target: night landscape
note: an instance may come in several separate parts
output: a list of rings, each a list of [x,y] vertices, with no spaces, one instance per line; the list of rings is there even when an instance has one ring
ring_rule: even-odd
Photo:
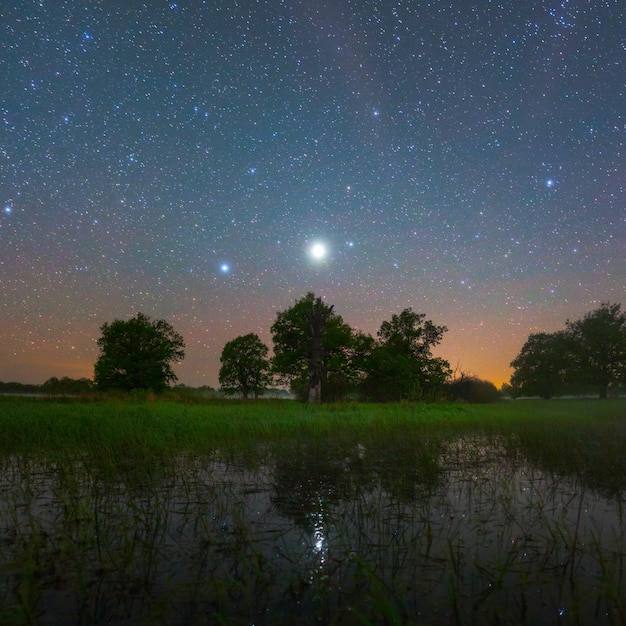
[[[625,11],[616,0],[493,3],[274,0],[52,3],[2,3],[0,177],[0,624],[626,624],[626,400],[626,185]]]

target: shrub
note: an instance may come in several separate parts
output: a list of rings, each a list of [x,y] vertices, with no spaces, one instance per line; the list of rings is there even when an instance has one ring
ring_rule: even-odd
[[[463,376],[448,383],[448,392],[450,400],[464,401],[470,403],[486,403],[495,402],[501,399],[501,394],[492,382],[473,377],[469,377]]]

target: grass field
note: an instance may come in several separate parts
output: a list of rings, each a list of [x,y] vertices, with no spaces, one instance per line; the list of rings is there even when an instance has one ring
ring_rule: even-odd
[[[198,401],[137,397],[122,399],[0,398],[0,624],[322,624],[626,624],[626,518],[622,509],[626,491],[626,400],[515,401],[489,405],[445,404],[351,404],[308,406],[289,401]]]
[[[299,434],[322,436],[339,432],[362,436],[405,428],[420,429],[424,432],[469,429],[509,432],[518,430],[544,432],[552,429],[578,433],[581,429],[601,437],[621,428],[622,418],[626,418],[626,399],[602,401],[590,400],[512,401],[483,405],[439,403],[427,404],[339,404],[310,406],[290,401],[276,400],[250,402],[236,401],[179,402],[163,399],[80,400],[74,399],[0,397],[0,452],[21,452],[78,448],[101,453],[120,445],[144,447],[148,450],[202,449],[227,443],[242,443],[247,440],[272,439]]]

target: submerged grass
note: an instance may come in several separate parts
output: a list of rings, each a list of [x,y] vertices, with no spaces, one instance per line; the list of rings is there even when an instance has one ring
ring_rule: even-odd
[[[35,398],[0,397],[0,457],[19,455],[61,459],[89,457],[91,465],[127,468],[130,473],[146,462],[182,454],[200,454],[219,449],[253,461],[265,445],[284,442],[286,449],[303,443],[318,447],[320,455],[360,443],[376,450],[382,441],[380,467],[389,462],[385,450],[394,449],[395,462],[405,464],[409,485],[416,472],[436,474],[439,469],[428,463],[435,455],[425,451],[436,449],[441,440],[476,435],[501,438],[508,450],[519,450],[544,469],[567,475],[581,475],[595,488],[610,496],[620,493],[626,486],[626,399],[604,400],[511,401],[485,405],[474,405],[454,403],[380,404],[347,403],[311,406],[284,400],[179,402],[157,397],[117,399]]]
[[[511,401],[485,405],[451,403],[389,404],[348,403],[312,406],[286,400],[177,402],[165,397],[115,399],[35,398],[0,397],[0,458],[18,455],[60,460],[89,458],[89,464],[112,473],[142,474],[158,459],[171,458],[181,454],[203,454],[219,449],[252,463],[264,454],[264,446],[277,444],[285,450],[302,448],[315,449],[318,459],[361,444],[376,452],[380,476],[384,479],[389,464],[403,466],[403,475],[393,472],[387,483],[395,489],[412,490],[414,476],[435,476],[442,470],[434,463],[441,440],[471,436],[499,438],[511,454],[521,453],[547,471],[583,477],[592,487],[613,498],[626,488],[626,399],[604,400]]]

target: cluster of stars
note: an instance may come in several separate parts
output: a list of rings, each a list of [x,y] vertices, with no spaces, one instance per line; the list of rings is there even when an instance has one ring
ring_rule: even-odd
[[[238,334],[257,332],[267,344],[273,316],[310,290],[324,297],[352,325],[373,334],[383,320],[409,305],[449,328],[441,354],[460,367],[500,383],[508,377],[508,364],[531,331],[558,328],[605,300],[621,301],[625,292],[624,145],[626,126],[620,77],[624,72],[624,11],[612,0],[583,5],[566,1],[457,4],[357,1],[260,0],[254,3],[95,3],[80,7],[67,1],[2,7],[2,75],[6,77],[0,105],[0,291],[0,350],[8,356],[0,366],[0,378],[39,382],[52,375],[91,376],[100,323],[140,312],[168,319],[186,339],[188,357],[178,370],[182,383],[216,385],[221,346]]]

